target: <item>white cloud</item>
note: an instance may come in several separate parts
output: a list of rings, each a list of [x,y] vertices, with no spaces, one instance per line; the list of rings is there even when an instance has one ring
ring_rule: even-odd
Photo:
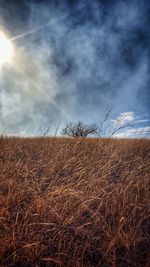
[[[124,129],[124,131],[123,132],[119,132],[114,135],[114,137],[122,138],[129,137],[141,137],[148,136],[146,137],[150,136],[150,126],[146,126],[148,127],[142,127],[130,129]]]
[[[120,113],[120,114],[116,119],[112,120],[114,126],[119,126],[117,125],[122,126],[123,126],[127,124],[131,123],[135,120],[135,116],[134,112],[129,111],[131,112],[126,112]]]
[[[149,122],[150,120],[148,119],[140,119],[142,120],[137,120],[136,123],[140,123]]]
[[[150,127],[149,126],[145,127],[141,127],[127,130],[131,133],[133,133],[137,134],[142,133],[143,134],[150,133]]]

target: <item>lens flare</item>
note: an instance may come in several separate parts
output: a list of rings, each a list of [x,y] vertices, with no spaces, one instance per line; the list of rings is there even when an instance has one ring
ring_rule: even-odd
[[[12,63],[11,62],[13,55],[13,46],[11,40],[8,39],[6,35],[2,32],[0,30],[0,67],[4,64],[8,63]]]

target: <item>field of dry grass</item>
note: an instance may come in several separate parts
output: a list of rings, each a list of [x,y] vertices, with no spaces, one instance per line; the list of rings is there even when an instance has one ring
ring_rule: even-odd
[[[30,138],[26,139],[16,138],[0,138],[0,262],[0,266],[30,266],[43,267],[47,266],[80,267],[150,267],[150,261],[150,146],[150,140],[143,139],[135,140],[78,139],[48,138]]]

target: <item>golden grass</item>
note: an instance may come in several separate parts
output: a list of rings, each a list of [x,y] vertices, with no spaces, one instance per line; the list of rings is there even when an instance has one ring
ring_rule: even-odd
[[[0,250],[1,266],[30,266],[43,267],[47,266],[76,267],[144,267],[150,266],[150,140],[140,140],[90,139],[43,138],[0,138]]]

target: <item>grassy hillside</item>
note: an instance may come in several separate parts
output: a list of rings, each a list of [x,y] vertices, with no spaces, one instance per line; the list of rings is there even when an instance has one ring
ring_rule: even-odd
[[[42,267],[46,266],[77,267],[150,267],[150,148],[150,140],[125,140],[87,139],[35,138],[31,139],[7,138],[0,138],[0,256],[1,260],[0,266],[31,266]]]

